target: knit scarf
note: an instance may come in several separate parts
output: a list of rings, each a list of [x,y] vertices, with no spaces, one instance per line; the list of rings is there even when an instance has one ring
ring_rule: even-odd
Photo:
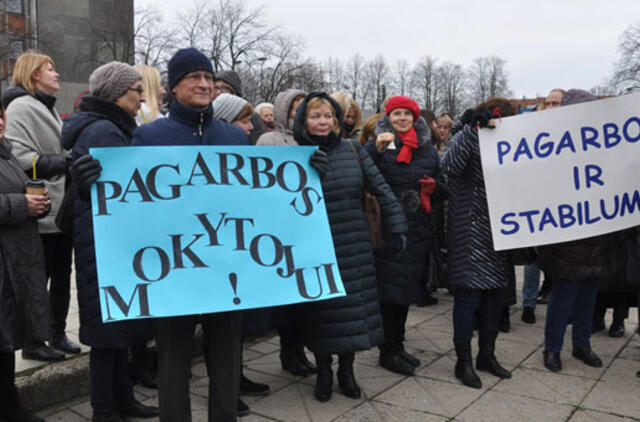
[[[403,162],[409,164],[412,159],[413,151],[417,148],[418,144],[418,140],[416,131],[413,126],[406,132],[402,133],[398,133],[398,135],[402,141],[403,145],[400,151],[397,156],[397,162]]]

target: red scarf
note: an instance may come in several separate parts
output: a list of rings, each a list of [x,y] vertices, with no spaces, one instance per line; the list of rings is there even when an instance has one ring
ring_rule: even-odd
[[[407,164],[411,163],[413,151],[418,147],[418,140],[416,131],[413,126],[406,132],[402,133],[398,133],[398,135],[402,141],[403,145],[400,151],[397,156],[397,162],[403,162]]]

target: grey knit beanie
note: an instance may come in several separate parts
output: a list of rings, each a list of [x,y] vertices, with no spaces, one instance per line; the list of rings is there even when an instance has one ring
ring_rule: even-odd
[[[241,81],[238,75],[235,71],[231,70],[224,70],[216,73],[214,78],[216,81],[220,80],[230,85],[234,91],[235,95],[242,97]]]
[[[114,102],[119,98],[138,80],[142,80],[142,75],[132,66],[126,63],[116,61],[112,61],[99,67],[93,71],[89,78],[90,88],[91,94],[96,97],[107,101]]]
[[[248,101],[235,95],[227,93],[222,93],[212,103],[214,118],[222,120],[228,123],[232,123],[240,113]]]

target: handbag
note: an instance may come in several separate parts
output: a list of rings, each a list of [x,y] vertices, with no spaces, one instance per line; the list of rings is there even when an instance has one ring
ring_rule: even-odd
[[[60,230],[64,234],[70,237],[73,237],[74,214],[73,208],[74,204],[73,197],[73,190],[72,183],[67,183],[67,185],[62,201],[55,218],[55,224]],[[67,173],[67,181],[70,181],[70,175]]]
[[[383,228],[383,218],[379,203],[376,197],[371,193],[366,191],[363,186],[362,191],[364,213],[369,227],[370,239],[373,249],[378,249],[388,245],[391,235]],[[353,140],[346,140],[357,159],[364,177],[364,172],[361,159],[353,143]]]

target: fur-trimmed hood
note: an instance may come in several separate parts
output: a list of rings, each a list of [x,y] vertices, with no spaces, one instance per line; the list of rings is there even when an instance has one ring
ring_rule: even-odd
[[[432,143],[432,135],[426,120],[420,116],[413,124],[417,134],[418,140],[418,147],[424,147]],[[374,134],[376,135],[387,132],[392,132],[395,136],[395,141],[396,147],[400,147],[402,143],[398,135],[391,125],[389,118],[385,114],[377,120],[376,127]]]
[[[297,97],[307,95],[304,91],[297,89],[288,89],[278,94],[274,102],[274,124],[277,129],[287,131],[291,131],[294,129],[289,124],[289,111],[293,102]]]

